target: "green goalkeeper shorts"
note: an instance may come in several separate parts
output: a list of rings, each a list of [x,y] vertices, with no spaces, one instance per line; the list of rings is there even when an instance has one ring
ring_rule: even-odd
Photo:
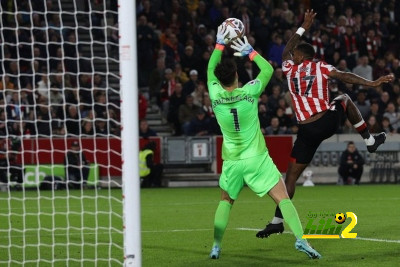
[[[268,193],[278,182],[281,176],[281,174],[267,152],[263,153],[263,154],[250,158],[239,160],[228,160],[223,162],[222,173],[220,177],[219,184],[220,188],[227,192],[232,200],[236,200],[245,183],[246,183],[251,190],[261,197]]]

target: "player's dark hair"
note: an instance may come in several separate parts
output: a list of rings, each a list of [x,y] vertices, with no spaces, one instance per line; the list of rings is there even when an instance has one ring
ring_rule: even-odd
[[[298,45],[297,45],[296,49],[302,53],[304,55],[305,59],[309,59],[309,60],[313,59],[315,55],[315,51],[312,45],[308,43],[302,43]]]
[[[230,86],[234,84],[236,78],[237,66],[235,61],[231,58],[226,58],[221,61],[216,67],[214,71],[215,75],[223,86]]]

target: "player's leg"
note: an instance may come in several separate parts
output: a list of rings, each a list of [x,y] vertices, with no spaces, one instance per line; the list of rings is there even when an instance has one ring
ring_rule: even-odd
[[[217,209],[215,213],[214,222],[214,238],[212,248],[210,255],[209,255],[211,259],[218,259],[220,255],[221,249],[221,245],[224,234],[229,221],[230,211],[235,200],[238,196],[243,187],[244,183],[243,178],[243,170],[241,161],[224,161],[221,176],[219,181],[219,185],[222,190],[221,195],[221,200],[218,205]]]
[[[322,140],[315,138],[314,143],[308,141],[304,136],[309,134],[308,128],[313,128],[312,125],[308,126],[300,125],[299,133],[296,140],[291,153],[291,159],[289,163],[288,169],[286,173],[285,183],[288,194],[290,198],[293,198],[295,191],[296,183],[301,174],[311,161],[315,152],[319,145]],[[259,231],[256,235],[256,237],[261,238],[267,237],[272,234],[278,233],[282,233],[284,230],[283,220],[283,216],[279,206],[279,204],[276,208],[274,217],[266,226],[264,229]]]
[[[215,214],[214,223],[214,239],[211,252],[209,257],[213,259],[218,259],[220,254],[221,249],[221,245],[224,234],[229,221],[230,211],[234,202],[234,200],[229,197],[228,193],[222,190],[221,199],[218,206]]]
[[[375,152],[379,146],[385,142],[386,136],[385,132],[380,133],[374,136],[371,135],[363,118],[360,112],[357,107],[351,99],[346,93],[337,97],[333,100],[333,104],[339,112],[344,112],[349,120],[357,131],[363,138],[367,146],[368,151],[371,153]]]
[[[317,259],[322,257],[316,250],[311,247],[305,239],[302,239],[303,234],[303,230],[297,211],[289,197],[286,191],[286,188],[281,178],[280,180],[268,193],[270,196],[280,208],[281,211],[286,222],[289,226],[296,238],[295,247],[298,250],[307,254],[310,258]]]

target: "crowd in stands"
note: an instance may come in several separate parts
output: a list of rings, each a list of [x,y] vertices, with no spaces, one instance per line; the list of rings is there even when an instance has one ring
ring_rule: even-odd
[[[34,136],[43,137],[52,136],[56,137],[75,136],[100,137],[112,134],[119,135],[120,131],[119,120],[119,107],[108,100],[108,87],[102,74],[95,71],[92,51],[85,54],[83,47],[89,46],[88,42],[82,42],[79,28],[94,26],[86,31],[89,36],[100,42],[107,42],[109,34],[104,30],[99,30],[106,16],[98,13],[104,9],[102,1],[93,0],[87,1],[80,1],[74,5],[82,13],[73,17],[73,10],[62,10],[63,2],[51,0],[37,1],[22,0],[18,1],[6,1],[0,1],[2,13],[0,42],[1,46],[0,91],[0,136]],[[112,0],[107,8],[116,11],[117,7],[116,1]],[[106,19],[118,19],[109,12]],[[88,12],[93,10],[97,12]]]
[[[392,0],[361,0],[355,1],[333,0],[328,1],[306,0],[301,1],[261,0],[218,0],[208,1],[170,0],[160,1],[139,0],[137,4],[137,23],[140,88],[148,88],[148,100],[155,100],[162,112],[163,118],[169,122],[174,129],[175,135],[199,135],[220,133],[213,114],[206,83],[206,70],[208,61],[214,48],[216,29],[226,18],[233,17],[239,18],[244,24],[249,42],[257,51],[270,61],[275,70],[272,78],[259,100],[259,114],[261,129],[265,135],[296,133],[297,128],[289,94],[287,82],[281,68],[281,57],[283,49],[288,40],[301,24],[306,9],[311,8],[318,13],[316,21],[310,31],[303,35],[304,40],[312,44],[316,51],[316,57],[343,71],[351,71],[367,79],[376,79],[382,75],[391,73],[395,74],[395,82],[376,88],[368,88],[346,84],[333,80],[329,84],[332,98],[338,94],[347,93],[356,103],[372,132],[400,133],[400,47],[399,42],[400,2]],[[243,58],[238,60],[238,72],[240,84],[244,84],[256,77],[259,71],[253,62]],[[349,123],[345,121],[338,133],[350,133],[355,132]],[[226,56],[231,54],[226,48]]]
[[[161,110],[163,118],[173,127],[175,135],[205,135],[220,134],[213,112],[206,82],[206,68],[215,43],[215,30],[228,17],[237,17],[244,23],[248,40],[255,49],[272,63],[275,70],[272,78],[259,100],[259,117],[263,134],[287,134],[296,133],[297,129],[288,91],[287,81],[281,70],[281,53],[288,39],[301,23],[306,9],[313,8],[318,14],[312,29],[302,36],[315,47],[317,57],[343,71],[351,71],[368,79],[375,79],[381,75],[393,73],[396,79],[393,83],[376,88],[365,88],[342,83],[334,80],[329,84],[332,96],[346,92],[356,103],[372,132],[400,133],[400,47],[399,42],[400,2],[392,0],[359,0],[355,1],[333,0],[328,1],[306,0],[299,1],[289,0],[207,0],[136,0],[139,88],[148,88],[146,95],[139,95],[139,119],[145,119],[147,106],[155,100]],[[2,25],[0,38],[2,66],[0,70],[0,135],[71,136],[106,136],[110,134],[120,135],[120,117],[118,105],[111,102],[107,93],[109,89],[102,74],[94,72],[92,55],[84,54],[83,46],[87,45],[74,27],[68,27],[62,16],[69,16],[60,11],[60,1],[5,0],[0,2],[1,8],[10,12],[1,16]],[[84,13],[88,11],[117,10],[117,0],[107,1],[108,6],[104,8],[102,0],[77,1],[76,7],[82,11],[78,26],[94,26],[90,32],[92,38],[109,43],[109,57],[116,57],[118,37],[116,12],[103,16],[101,12]],[[238,58],[238,72],[240,84],[244,84],[255,78],[259,71],[254,63],[245,58]],[[340,133],[350,133],[355,130],[346,121],[340,129]],[[106,17],[113,26],[107,31],[99,30]]]

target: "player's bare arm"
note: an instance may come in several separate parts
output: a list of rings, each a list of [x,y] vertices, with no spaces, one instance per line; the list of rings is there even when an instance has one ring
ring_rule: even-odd
[[[291,59],[293,50],[297,45],[300,42],[302,34],[306,31],[309,30],[317,13],[315,13],[312,8],[311,10],[308,10],[305,12],[304,21],[302,25],[298,30],[289,40],[283,52],[282,57],[282,61],[288,60]]]
[[[393,74],[382,76],[376,80],[372,81],[364,78],[355,74],[348,72],[344,72],[337,70],[332,70],[328,76],[331,78],[340,80],[341,81],[347,83],[356,84],[373,87],[376,87],[384,83],[388,83],[393,81],[395,79],[394,78]]]

